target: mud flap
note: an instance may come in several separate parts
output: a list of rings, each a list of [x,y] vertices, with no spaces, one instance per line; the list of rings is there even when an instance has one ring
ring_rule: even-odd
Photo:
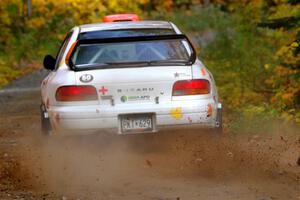
[[[41,123],[41,131],[43,135],[50,135],[52,131],[52,129],[49,117],[47,112],[43,104],[42,103],[40,107]]]
[[[220,103],[218,103],[217,110],[216,123],[216,127],[214,128],[214,132],[218,134],[222,134],[223,132],[222,117],[222,104]]]

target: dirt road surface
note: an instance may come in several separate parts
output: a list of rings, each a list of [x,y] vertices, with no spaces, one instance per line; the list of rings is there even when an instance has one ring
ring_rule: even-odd
[[[40,96],[37,88],[40,80],[44,73],[38,72],[16,82],[4,91],[0,92],[0,199],[59,199],[64,200],[75,199],[99,199],[108,200],[112,199],[135,200],[216,200],[300,200],[300,163],[296,163],[300,155],[300,131],[297,127],[293,130],[286,131],[285,127],[278,125],[279,129],[274,133],[262,133],[258,130],[256,135],[239,134],[235,135],[228,133],[222,137],[216,137],[194,130],[169,130],[152,135],[137,135],[119,136],[103,133],[84,136],[60,137],[45,138],[41,136],[39,128],[40,124],[39,113]]]

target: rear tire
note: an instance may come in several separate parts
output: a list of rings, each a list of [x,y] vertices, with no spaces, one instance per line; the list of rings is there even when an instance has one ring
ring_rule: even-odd
[[[44,135],[48,136],[52,134],[52,129],[49,117],[44,105],[41,105],[40,108],[41,124],[41,131],[42,135]]]

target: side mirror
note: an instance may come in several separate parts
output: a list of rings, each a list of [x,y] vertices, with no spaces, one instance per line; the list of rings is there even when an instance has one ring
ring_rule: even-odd
[[[50,70],[51,70],[51,71],[55,69],[56,59],[50,55],[46,55],[44,58],[43,64],[45,69]]]

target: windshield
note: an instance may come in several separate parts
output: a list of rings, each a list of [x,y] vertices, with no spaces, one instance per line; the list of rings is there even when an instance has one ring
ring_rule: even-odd
[[[96,43],[82,44],[78,45],[76,49],[71,58],[72,63],[77,69],[92,68],[90,67],[101,68],[108,68],[120,67],[128,65],[135,65],[135,64],[143,66],[148,65],[182,65],[187,64],[190,62],[192,54],[192,49],[186,39],[180,39],[171,39],[139,41],[128,41],[105,43]]]

